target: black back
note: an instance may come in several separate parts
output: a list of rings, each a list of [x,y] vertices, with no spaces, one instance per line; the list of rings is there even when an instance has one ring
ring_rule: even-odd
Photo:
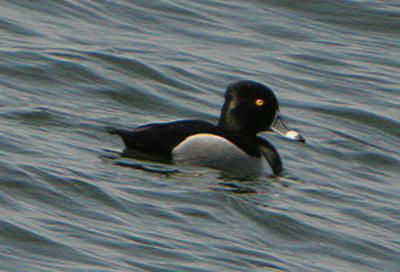
[[[132,131],[110,128],[108,132],[120,135],[128,149],[134,149],[141,152],[158,156],[165,159],[171,159],[171,153],[173,148],[180,144],[183,140],[192,135],[203,133],[211,134],[223,137],[227,139],[236,145],[249,155],[259,157],[261,152],[250,139],[239,134],[225,130],[207,122],[198,120],[182,120],[184,121],[179,121],[164,123],[155,123],[141,126]]]

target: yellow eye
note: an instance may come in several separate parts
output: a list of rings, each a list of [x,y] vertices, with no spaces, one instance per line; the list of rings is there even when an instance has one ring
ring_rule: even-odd
[[[258,106],[263,106],[264,104],[264,100],[262,99],[257,99],[256,101],[255,99],[255,104]]]

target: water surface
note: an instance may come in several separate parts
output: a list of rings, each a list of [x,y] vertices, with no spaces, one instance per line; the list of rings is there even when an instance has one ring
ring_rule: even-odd
[[[168,1],[17,1],[7,0],[0,3],[0,208],[0,270],[11,271],[398,271],[400,266],[400,187],[398,182],[400,145],[399,91],[400,45],[400,5],[393,1]],[[243,182],[232,179],[221,179],[218,171],[115,158],[124,147],[119,138],[106,133],[106,126],[133,128],[144,123],[189,118],[217,121],[226,85],[238,79],[252,79],[269,85],[275,92],[281,104],[281,112],[291,125],[301,130],[308,140],[306,145],[290,142],[272,134],[262,134],[275,145],[283,159],[285,172],[278,178],[261,177]]]

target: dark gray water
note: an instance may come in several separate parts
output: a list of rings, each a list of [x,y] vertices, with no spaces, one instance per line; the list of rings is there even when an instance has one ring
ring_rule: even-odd
[[[135,1],[122,0],[98,1],[81,0],[25,1],[2,0],[0,6],[0,271],[339,271],[400,271],[400,157],[400,5],[397,0],[336,1],[332,0],[220,1],[207,0]],[[306,145],[290,142],[272,134],[264,134],[279,150],[285,166],[284,176],[276,178],[261,177],[252,181],[221,180],[217,171],[111,158],[124,147],[119,138],[106,133],[105,126],[132,128],[148,122],[195,118],[217,122],[225,86],[238,79],[250,79],[265,83],[273,88],[281,104],[281,111],[291,125],[301,130],[308,140]],[[118,164],[129,164],[135,167],[123,167]],[[142,171],[143,166],[154,171]]]

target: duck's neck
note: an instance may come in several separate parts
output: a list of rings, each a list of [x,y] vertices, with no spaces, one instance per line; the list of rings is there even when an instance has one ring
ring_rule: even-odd
[[[234,110],[235,104],[230,100],[226,100],[221,110],[220,117],[218,124],[218,127],[227,130],[234,132],[239,132],[241,131],[241,127],[238,121],[234,118],[235,114]]]
[[[250,130],[244,128],[238,124],[238,123],[231,119],[223,118],[221,118],[218,123],[218,127],[226,131],[230,131],[232,133],[237,135],[241,135],[241,136],[249,139],[253,139],[256,137],[256,133],[253,131],[248,131]]]
[[[247,126],[248,121],[244,120],[245,115],[241,114],[233,101],[227,100],[224,104],[221,111],[220,118],[218,123],[218,127],[225,130],[230,131],[236,134],[239,134],[248,138],[255,138],[257,131],[254,131],[251,126]]]
[[[218,126],[220,128],[234,132],[240,132],[241,130],[241,129],[240,125],[231,118],[226,118],[226,115],[222,115],[221,113],[221,118],[219,119]]]

